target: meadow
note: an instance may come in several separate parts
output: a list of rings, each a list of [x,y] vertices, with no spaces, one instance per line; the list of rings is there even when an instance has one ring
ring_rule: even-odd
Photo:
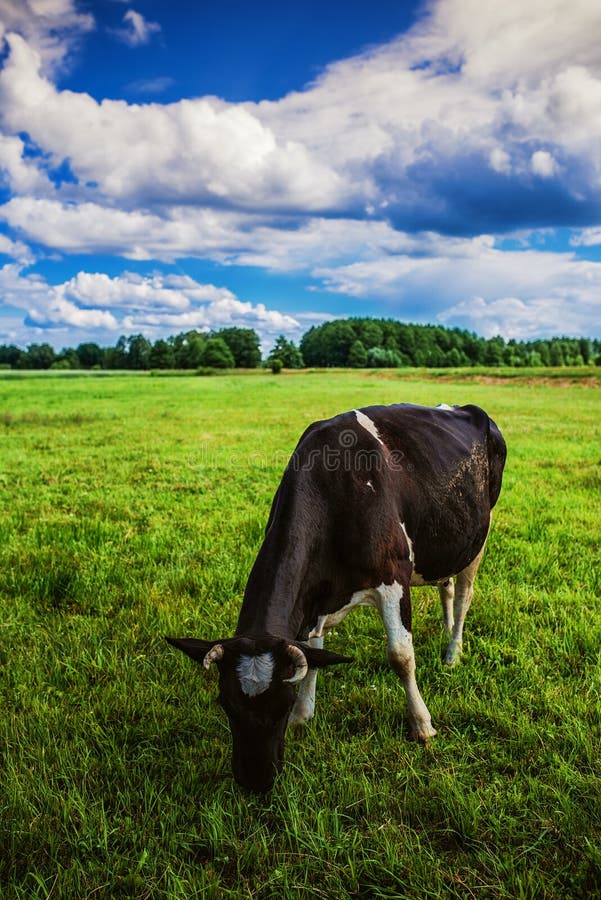
[[[351,371],[166,378],[145,376],[0,378],[0,897],[5,898],[426,898],[584,898],[601,896],[601,624],[599,558],[601,462],[601,393],[586,380],[491,379],[405,377]],[[273,493],[298,436],[309,422],[359,405],[399,402],[481,404],[499,424],[510,448],[504,484],[466,627],[463,663],[449,671],[442,664],[444,641],[437,591],[428,587],[412,591],[418,680],[439,735],[426,747],[409,742],[403,690],[386,662],[383,629],[374,610],[356,610],[325,644],[354,658],[354,665],[329,669],[319,678],[316,718],[303,729],[288,730],[286,767],[268,798],[243,794],[231,777],[229,728],[216,702],[216,680],[166,644],[163,635],[217,638],[232,634],[248,572],[260,544]]]

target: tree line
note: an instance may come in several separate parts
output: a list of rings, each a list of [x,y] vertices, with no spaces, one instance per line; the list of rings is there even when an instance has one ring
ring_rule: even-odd
[[[152,342],[141,334],[120,337],[114,347],[102,347],[90,341],[58,352],[48,343],[32,343],[24,350],[14,345],[0,345],[0,368],[21,369],[110,369],[117,370],[258,368],[263,364],[278,372],[281,368],[326,367],[367,368],[501,366],[517,367],[601,365],[601,341],[596,339],[559,337],[529,341],[505,340],[499,336],[487,339],[465,330],[440,326],[407,324],[392,319],[351,318],[336,320],[312,327],[303,335],[298,346],[283,335],[279,336],[266,359],[262,359],[259,337],[253,329],[231,327],[205,333],[192,330]]]

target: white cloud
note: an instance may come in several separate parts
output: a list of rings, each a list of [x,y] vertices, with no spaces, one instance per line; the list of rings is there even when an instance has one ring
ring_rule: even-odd
[[[4,135],[0,133],[0,183],[14,193],[32,194],[30,193],[47,194],[53,188],[46,174],[36,161],[24,159],[25,144],[20,137]]]
[[[531,166],[533,173],[544,178],[552,177],[557,172],[558,168],[557,163],[550,152],[542,150],[540,150],[533,153],[531,157]]]
[[[56,200],[16,197],[0,207],[0,218],[32,241],[61,252],[114,254],[137,260],[155,259],[169,262],[182,256],[222,256],[236,249],[238,240],[244,240],[241,217],[236,214],[203,210],[173,208],[166,210],[162,216],[140,210],[127,211],[103,206],[89,202],[66,204]]]
[[[6,33],[13,31],[22,34],[29,44],[39,55],[42,71],[46,74],[52,74],[64,68],[70,54],[77,45],[80,38],[96,26],[92,14],[79,12],[76,7],[75,0],[0,0],[0,41]]]
[[[0,169],[12,199],[0,208],[0,216],[21,240],[6,236],[0,250],[22,263],[31,260],[24,240],[61,253],[104,253],[139,260],[172,261],[189,255],[284,272],[305,272],[334,293],[387,301],[392,313],[449,317],[448,322],[471,321],[474,327],[529,331],[532,322],[559,331],[580,321],[585,332],[600,328],[593,301],[599,296],[599,266],[562,253],[500,251],[490,236],[474,239],[442,238],[435,233],[473,233],[486,213],[486,229],[496,234],[543,224],[590,221],[601,196],[601,5],[590,0],[505,0],[436,0],[410,32],[386,44],[329,66],[308,88],[274,102],[231,104],[210,96],[167,104],[97,100],[85,93],[58,89],[51,79],[78,37],[94,26],[92,17],[78,13],[72,0],[0,0],[0,14],[9,52],[0,73]],[[81,273],[56,288],[12,270],[10,296],[20,295],[37,322],[101,315],[104,330],[128,324],[157,329],[233,319],[286,330],[299,326],[275,310],[247,304],[219,287],[213,297],[200,295],[208,286],[120,276]],[[131,44],[148,42],[159,28],[130,8],[123,20]],[[53,185],[48,171],[67,161],[79,184]],[[590,246],[601,242],[595,224],[572,237],[573,245]],[[40,154],[27,154],[21,133],[27,132]]]
[[[601,263],[578,259],[571,254],[543,252],[534,250],[504,251],[497,249],[489,239],[448,239],[432,236],[424,245],[424,253],[418,256],[394,255],[377,260],[315,270],[314,274],[332,291],[366,299],[374,296],[387,298],[390,314],[414,321],[438,319],[448,325],[466,327],[488,336],[499,333],[507,337],[529,338],[535,335],[570,334],[601,335]]]
[[[0,233],[0,255],[5,255],[16,261],[23,266],[29,265],[35,260],[30,248],[20,241],[15,241],[5,235]]]
[[[147,21],[142,14],[132,9],[128,9],[123,16],[124,27],[113,30],[113,34],[118,38],[131,47],[136,47],[149,43],[153,35],[161,31],[161,27],[158,23]]]
[[[59,251],[75,253],[112,253],[139,260],[155,259],[169,262],[187,256],[211,257],[223,263],[256,266],[278,271],[306,271],[319,264],[356,259],[373,259],[387,253],[421,251],[425,241],[397,231],[385,222],[341,219],[309,218],[293,229],[288,220],[226,211],[176,206],[161,210],[161,215],[140,210],[124,211],[87,202],[66,204],[56,200],[15,197],[0,208],[0,217],[29,240]]]
[[[301,143],[278,138],[250,110],[212,98],[186,100],[163,106],[158,104],[130,105],[123,101],[104,100],[101,104],[87,94],[59,91],[38,73],[39,58],[17,34],[7,37],[12,51],[0,75],[0,96],[4,126],[16,132],[25,131],[59,163],[68,156],[72,170],[82,183],[93,182],[101,193],[120,202],[146,202],[227,203],[250,209],[295,207],[305,210],[325,208],[337,204],[344,191],[352,191],[326,163],[313,157]]]
[[[141,332],[153,338],[183,330],[197,329],[202,330],[231,326],[254,328],[265,342],[282,332],[299,336],[303,330],[297,318],[266,307],[263,303],[254,304],[240,300],[227,288],[197,282],[189,276],[156,274],[144,276],[129,272],[113,278],[103,273],[80,272],[73,278],[61,284],[50,285],[41,276],[23,274],[21,265],[11,264],[0,269],[0,290],[8,305],[24,311],[26,323],[51,339],[54,333],[62,334],[66,328],[74,330],[79,335],[70,341],[76,343],[88,332],[100,332],[104,340],[110,343],[117,333]]]
[[[118,327],[117,320],[110,312],[96,309],[83,309],[62,297],[57,293],[48,300],[43,309],[33,307],[28,310],[28,318],[35,325],[46,328],[56,325],[71,326],[77,329],[107,329],[112,330]]]
[[[485,337],[501,335],[508,339],[512,338],[522,340],[534,339],[539,337],[556,335],[577,336],[588,333],[591,322],[596,322],[597,328],[601,327],[601,317],[597,306],[590,301],[566,306],[563,300],[555,298],[540,298],[527,301],[512,297],[504,297],[488,301],[480,297],[475,297],[450,307],[438,316],[440,322],[454,326],[466,327]]]
[[[495,147],[490,153],[489,158],[491,167],[497,172],[501,174],[509,174],[511,171],[511,160],[509,155],[506,151],[499,147]]]
[[[412,31],[385,45],[332,65],[311,85],[276,102],[229,104],[211,96],[164,105],[105,100],[101,104],[87,94],[58,90],[39,73],[40,57],[17,35],[9,35],[10,55],[0,76],[0,94],[5,128],[27,132],[59,164],[66,156],[81,184],[94,183],[99,196],[123,206],[188,203],[244,209],[358,214],[367,207],[377,216],[394,214],[397,218],[463,216],[465,229],[471,227],[471,209],[457,213],[463,198],[461,179],[472,176],[475,161],[530,188],[531,173],[547,178],[560,174],[576,203],[589,186],[601,190],[601,66],[596,37],[601,31],[601,6],[588,0],[535,0],[525,6],[520,0],[484,4],[471,0],[438,0]],[[154,25],[131,8],[125,15],[133,42],[147,41]],[[446,196],[459,165],[466,166],[451,199]]]
[[[572,236],[570,243],[574,246],[595,246],[601,244],[601,227],[594,227],[580,230],[580,231]]]
[[[133,93],[152,94],[159,94],[165,92],[175,84],[175,79],[169,76],[159,76],[154,78],[139,79],[126,85],[126,90]]]

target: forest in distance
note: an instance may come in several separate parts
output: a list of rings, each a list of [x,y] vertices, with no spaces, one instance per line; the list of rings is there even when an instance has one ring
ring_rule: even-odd
[[[484,338],[470,331],[436,325],[410,324],[391,319],[363,318],[336,319],[310,328],[297,344],[280,334],[265,360],[262,356],[259,337],[254,329],[230,327],[204,332],[192,330],[152,341],[141,334],[120,337],[113,347],[102,347],[93,342],[80,343],[77,347],[57,351],[48,343],[32,343],[25,349],[12,345],[0,345],[0,368],[21,370],[68,369],[141,370],[168,369],[214,369],[255,368],[265,365],[277,371],[282,368],[299,369],[307,367],[394,368],[410,367],[449,368],[481,366],[542,367],[601,365],[601,339],[558,337],[525,341],[500,337]]]

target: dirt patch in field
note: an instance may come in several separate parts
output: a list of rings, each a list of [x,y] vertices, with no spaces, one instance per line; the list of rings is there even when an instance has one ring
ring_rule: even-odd
[[[455,374],[443,375],[428,373],[400,373],[395,371],[387,372],[380,371],[376,373],[364,372],[364,378],[399,379],[410,381],[431,381],[441,383],[451,383],[466,382],[493,385],[506,385],[510,384],[523,385],[566,387],[577,385],[588,388],[601,388],[601,378],[593,376],[556,377],[540,376],[511,376],[475,374]]]

